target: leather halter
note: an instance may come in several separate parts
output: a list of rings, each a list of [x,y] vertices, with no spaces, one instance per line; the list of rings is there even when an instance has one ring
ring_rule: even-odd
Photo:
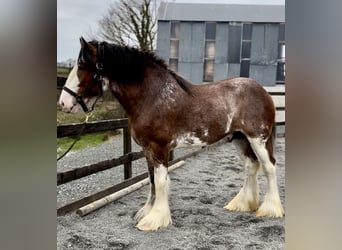
[[[84,96],[96,85],[101,85],[99,86],[100,91],[97,97],[96,98],[102,96],[103,92],[102,85],[103,77],[101,73],[102,73],[103,68],[104,48],[104,44],[102,43],[98,43],[97,48],[98,53],[97,57],[96,68],[93,81],[85,91],[84,93],[80,94],[78,94],[72,90],[65,86],[63,86],[63,90],[65,91],[76,99],[77,103],[81,106],[84,112],[87,113],[93,110],[96,103],[97,99],[96,100],[90,109],[86,105],[84,100]],[[80,65],[80,59],[77,64]]]

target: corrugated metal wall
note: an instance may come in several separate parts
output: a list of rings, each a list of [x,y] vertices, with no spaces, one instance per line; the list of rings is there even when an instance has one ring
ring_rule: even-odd
[[[243,35],[244,24],[232,22],[217,22],[216,27],[215,50],[214,81],[231,77],[248,76],[256,80],[263,85],[267,86],[271,86],[276,83],[277,65],[279,57],[278,53],[279,39],[279,24],[258,23],[248,24],[251,29],[251,36],[250,40],[244,40]],[[204,66],[205,40],[206,22],[184,22],[180,21],[179,44],[178,67],[178,73],[190,81],[199,84],[203,82]],[[170,33],[171,21],[158,21],[157,49],[157,54],[161,57],[168,63],[170,55]]]

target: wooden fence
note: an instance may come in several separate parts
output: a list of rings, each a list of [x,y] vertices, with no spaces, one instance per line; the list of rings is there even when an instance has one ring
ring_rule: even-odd
[[[128,123],[127,119],[114,119],[116,120],[111,120],[74,124],[57,126],[57,138],[77,135],[84,125],[85,125],[83,134],[88,133],[107,131],[112,130],[123,129],[123,144],[124,154],[118,158],[103,161],[63,172],[57,172],[57,185],[61,185],[80,178],[121,165],[124,165],[124,181],[118,184],[96,193],[82,198],[65,205],[57,209],[57,215],[62,215],[76,210],[88,204],[136,183],[148,177],[148,172],[132,177],[132,162],[143,157],[143,152],[132,152],[132,144],[131,137],[128,130]],[[285,126],[285,90],[284,85],[280,87],[264,87],[272,95],[276,108],[276,122],[277,126]],[[206,147],[199,148],[200,149],[188,154],[182,156],[174,160],[171,153],[170,165],[171,165],[179,161],[198,154],[204,151]]]
[[[132,177],[132,161],[138,160],[144,156],[143,152],[131,152],[132,148],[132,144],[131,137],[128,130],[128,123],[127,119],[116,119],[114,120],[110,120],[94,122],[89,122],[85,124],[79,124],[63,125],[57,126],[57,136],[58,138],[77,135],[84,125],[85,126],[83,134],[97,132],[120,129],[123,128],[123,142],[124,154],[118,158],[103,161],[63,172],[57,172],[57,185],[61,185],[101,171],[122,165],[124,165],[124,181],[118,184],[94,194],[87,196],[58,208],[57,211],[57,215],[62,215],[76,210],[94,201],[102,198],[112,193],[116,192],[136,183],[148,177],[148,172]],[[170,165],[204,151],[205,147],[175,159],[170,158]]]

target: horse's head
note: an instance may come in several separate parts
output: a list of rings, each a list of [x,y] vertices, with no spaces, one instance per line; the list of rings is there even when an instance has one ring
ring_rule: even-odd
[[[103,89],[103,85],[105,85],[105,81],[102,74],[103,65],[101,51],[98,43],[86,42],[82,37],[80,38],[81,48],[77,62],[77,63],[73,68],[68,77],[62,91],[59,102],[65,112],[70,112],[74,113],[79,112],[82,108],[85,113],[92,110],[98,97],[102,95]]]

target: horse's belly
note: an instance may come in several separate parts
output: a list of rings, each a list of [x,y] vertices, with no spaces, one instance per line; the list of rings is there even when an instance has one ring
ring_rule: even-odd
[[[204,146],[208,144],[207,142],[201,140],[199,137],[195,136],[195,133],[191,132],[190,132],[178,136],[177,138],[172,141],[172,144],[175,145],[176,148],[182,147],[195,146]]]

